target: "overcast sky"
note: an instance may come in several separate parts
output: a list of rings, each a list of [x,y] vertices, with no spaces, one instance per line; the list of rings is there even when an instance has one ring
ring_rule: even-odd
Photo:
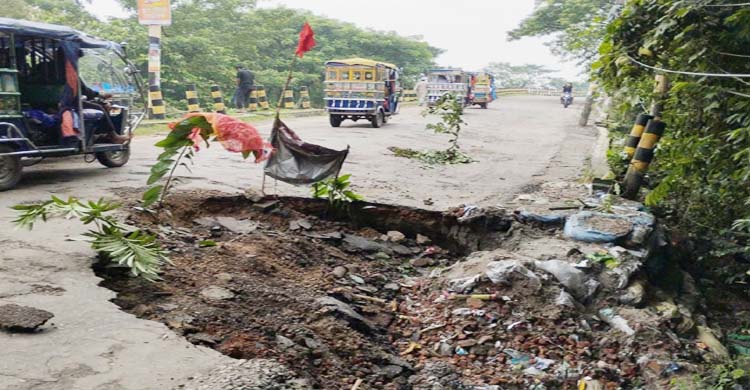
[[[571,79],[580,79],[579,70],[574,63],[565,63],[551,53],[541,39],[526,38],[519,41],[507,42],[506,33],[514,28],[533,11],[534,0],[375,0],[259,0],[259,7],[283,6],[308,10],[317,14],[353,23],[359,26],[384,31],[394,31],[403,36],[419,35],[432,45],[446,50],[437,60],[439,65],[461,67],[468,70],[478,70],[492,62],[509,62],[515,64],[529,63],[543,65],[559,71],[558,75]],[[114,0],[92,0],[88,8],[99,17],[123,15]]]

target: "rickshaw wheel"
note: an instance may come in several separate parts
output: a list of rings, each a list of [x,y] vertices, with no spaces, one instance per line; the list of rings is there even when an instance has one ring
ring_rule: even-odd
[[[373,129],[374,128],[380,128],[384,123],[384,115],[382,111],[378,111],[372,119],[371,121]]]
[[[124,166],[129,160],[130,154],[130,148],[121,151],[101,152],[95,154],[97,160],[103,165],[110,168],[115,168]]]
[[[19,157],[15,156],[4,156],[0,158],[0,191],[5,191],[14,188],[20,180],[22,175],[22,165]],[[5,145],[0,145],[0,153],[9,153],[15,150]]]

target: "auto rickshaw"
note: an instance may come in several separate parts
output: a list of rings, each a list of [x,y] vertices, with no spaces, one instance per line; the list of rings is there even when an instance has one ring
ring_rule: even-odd
[[[369,120],[374,128],[379,128],[398,112],[399,108],[398,96],[400,92],[399,73],[395,65],[383,62],[360,58],[334,60],[326,62],[325,101],[331,127],[340,127],[343,120],[348,119],[355,121],[362,119]]]
[[[124,45],[96,38],[68,27],[0,17],[0,191],[14,188],[21,178],[23,166],[33,165],[45,158],[78,155],[90,156],[107,167],[120,167],[127,163],[130,155],[129,137],[146,114],[146,97],[141,79],[135,66],[127,60]]]
[[[457,101],[465,106],[469,103],[468,99],[469,95],[469,85],[470,75],[459,68],[442,68],[440,69],[433,69],[428,72],[428,85],[427,100],[428,106],[434,106],[441,97],[447,93],[451,93],[455,95]]]
[[[492,86],[494,82],[492,75],[481,72],[470,74],[470,90],[469,99],[470,105],[478,105],[481,109],[486,109],[489,103],[493,101],[492,92]]]

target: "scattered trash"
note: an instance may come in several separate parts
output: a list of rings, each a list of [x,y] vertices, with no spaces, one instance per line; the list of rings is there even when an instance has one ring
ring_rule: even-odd
[[[563,289],[561,289],[560,293],[557,298],[555,302],[556,305],[577,309],[581,305],[576,302],[574,297],[568,293]]]
[[[529,367],[531,359],[529,355],[523,353],[513,349],[504,349],[503,352],[510,357],[509,363],[514,366]]]
[[[577,298],[581,299],[588,296],[588,290],[585,284],[586,282],[586,277],[584,273],[573,265],[567,262],[559,260],[548,260],[546,261],[539,261],[535,262],[535,266],[540,269],[551,274]]]
[[[201,248],[204,248],[213,247],[217,246],[217,242],[213,240],[203,240],[198,242],[198,246]]]
[[[596,263],[599,263],[610,269],[614,269],[620,264],[617,258],[606,251],[591,253],[585,256],[587,260],[588,259]]]
[[[568,217],[564,227],[564,233],[566,237],[585,242],[614,242],[624,238],[629,235],[633,228],[633,223],[626,217],[613,214],[609,214],[587,211],[583,211]]]
[[[503,260],[489,263],[486,267],[486,275],[493,283],[510,285],[515,279],[525,279],[532,288],[537,289],[541,288],[541,282],[538,276],[523,265],[519,261],[511,260]]]
[[[465,349],[460,346],[457,346],[455,349],[455,353],[460,356],[464,356],[469,354],[468,353]]]
[[[705,345],[711,353],[715,360],[721,360],[728,359],[730,355],[727,349],[719,340],[714,333],[713,330],[705,326],[697,326],[697,340]]]
[[[561,224],[565,221],[566,217],[564,214],[558,213],[552,213],[544,214],[536,212],[529,211],[525,209],[520,209],[515,212],[521,222],[533,222],[548,225],[553,225]]]
[[[607,323],[613,328],[618,330],[624,333],[629,336],[633,335],[635,332],[629,325],[627,321],[622,317],[614,312],[614,310],[610,308],[606,308],[599,311],[599,315],[602,320]]]
[[[750,335],[733,333],[728,335],[727,337],[730,347],[735,353],[740,354],[746,356],[750,356]]]

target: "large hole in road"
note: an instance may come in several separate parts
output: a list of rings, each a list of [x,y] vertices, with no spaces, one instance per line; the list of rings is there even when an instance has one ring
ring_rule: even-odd
[[[423,327],[398,307],[406,304],[399,291],[415,287],[409,277],[424,274],[427,265],[450,265],[470,251],[495,248],[511,226],[511,218],[501,213],[484,213],[474,218],[459,218],[457,214],[470,215],[464,207],[456,214],[379,204],[363,203],[352,204],[345,212],[331,212],[325,200],[286,197],[249,200],[244,196],[194,192],[173,194],[160,225],[149,215],[136,212],[128,217],[132,223],[158,233],[163,244],[171,250],[174,265],[166,267],[162,282],[152,283],[128,276],[120,269],[97,265],[95,269],[104,286],[119,293],[114,302],[124,310],[142,318],[161,321],[193,343],[208,346],[234,358],[270,358],[285,364],[317,389],[339,389],[361,377],[372,388],[406,388],[416,362],[404,360],[395,341],[407,339]]]

